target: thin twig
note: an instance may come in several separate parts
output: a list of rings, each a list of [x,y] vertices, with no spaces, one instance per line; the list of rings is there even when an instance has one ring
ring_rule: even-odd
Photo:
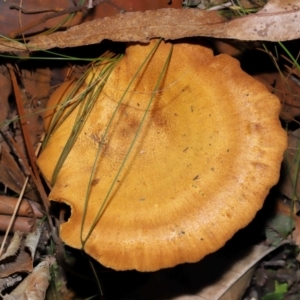
[[[4,237],[3,241],[1,245],[0,252],[0,257],[1,257],[8,235],[12,227],[16,217],[18,211],[22,200],[28,183],[29,177],[28,175],[25,179],[24,183],[14,210]],[[37,148],[35,154],[37,155],[39,152],[41,147],[41,143]]]
[[[7,229],[2,243],[1,245],[0,252],[0,256],[1,258],[4,247],[5,244],[9,233],[12,227],[15,220],[15,218],[22,200],[23,198],[24,193],[27,186],[28,180],[29,180],[29,176],[27,176],[24,183],[20,194],[16,205],[14,209],[14,211]]]

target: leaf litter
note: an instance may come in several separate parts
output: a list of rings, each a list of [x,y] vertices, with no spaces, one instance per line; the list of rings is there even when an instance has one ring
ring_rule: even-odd
[[[42,232],[42,228],[38,227],[36,230],[26,235],[20,232],[15,232],[8,246],[0,257],[0,263],[1,271],[0,275],[1,279],[1,284],[0,289],[3,299],[22,299],[26,300],[33,299],[44,299],[49,282],[49,268],[54,262],[53,258],[45,259],[34,268],[33,269],[33,264],[36,251]],[[21,280],[23,280],[11,293],[7,294],[6,289],[12,287]],[[21,279],[24,277],[23,273],[31,273],[25,279]]]
[[[292,1],[287,8],[285,2],[276,0],[269,2],[259,13],[242,18],[229,21],[224,20],[215,12],[210,12],[191,9],[176,12],[170,9],[141,13],[123,13],[112,18],[101,19],[72,28],[65,32],[59,32],[55,34],[30,38],[29,44],[25,46],[15,42],[3,42],[4,47],[1,51],[27,51],[27,46],[45,49],[56,47],[71,47],[96,43],[106,38],[116,41],[137,41],[146,42],[155,35],[162,36],[167,39],[175,39],[188,36],[209,36],[250,40],[289,40],[299,38],[299,29],[293,20],[299,17],[299,9],[297,1]],[[22,152],[22,158],[26,158],[26,153],[17,119],[18,113],[8,105],[8,98],[12,94],[11,81],[3,79],[3,91],[7,93],[1,99],[1,109],[0,114],[2,125],[5,120],[16,119],[13,131],[6,126],[1,137],[6,133],[6,137],[1,146],[1,161],[4,165],[0,175],[7,174],[0,181],[11,190],[17,193],[21,191],[21,185],[15,184],[24,182],[28,160],[23,167],[23,162],[14,160]],[[40,72],[45,73],[46,83],[38,88],[39,78],[35,71],[22,70],[20,77],[23,81],[21,88],[25,93],[24,108],[28,109],[25,113],[34,117],[29,122],[33,125],[30,133],[32,145],[36,145],[41,135],[41,124],[35,114],[41,110],[44,104],[40,105],[39,101],[46,102],[50,92],[50,82],[52,70],[43,67]],[[293,123],[299,116],[298,94],[299,90],[297,67],[293,66],[293,72],[287,73],[287,68],[283,75],[278,73],[259,75],[258,79],[264,81],[269,88],[286,104],[282,114],[284,121]],[[16,264],[28,272],[32,266],[32,258],[29,254],[22,258],[17,256],[20,261],[11,267],[16,272],[5,277],[7,287],[21,281]],[[37,299],[43,299],[49,276],[49,263],[43,263],[36,271],[41,274],[41,287],[32,293],[40,293]],[[280,192],[290,199],[298,199],[294,179],[289,177],[290,186]],[[294,214],[295,229],[290,228],[287,232],[292,231],[292,238],[299,246],[299,218]],[[26,287],[20,292],[16,291],[9,299],[16,299],[21,297],[25,290],[32,291],[33,283],[25,283]],[[298,147],[296,143],[293,155],[289,163],[295,173],[297,169],[295,162]],[[32,200],[38,200],[39,196],[29,188],[26,195]],[[23,243],[18,249],[17,243],[13,243],[11,254],[16,251],[25,252]],[[256,274],[264,268],[264,277],[273,278],[270,272],[260,265]],[[16,145],[9,142],[11,134],[17,143],[19,150],[15,149]],[[276,277],[277,282],[282,282],[284,276],[280,275]],[[280,252],[283,259],[287,250],[284,245],[284,251]],[[278,292],[280,284],[276,284],[273,291]],[[295,288],[295,282],[291,282],[288,287]],[[106,28],[109,30],[102,30],[99,35],[99,28]],[[232,280],[237,281],[242,275],[238,276]],[[256,256],[256,261],[260,260],[262,256]],[[34,228],[36,224],[32,224],[29,230]],[[212,295],[210,299],[220,299]],[[13,45],[17,46],[15,49],[9,48]],[[290,134],[294,134],[294,130],[290,130]],[[285,269],[289,271],[289,267],[285,265]],[[288,220],[288,215],[285,216],[284,220]],[[259,285],[266,286],[266,282]],[[153,25],[148,29],[149,23]],[[290,77],[291,73],[296,79]],[[290,172],[291,167],[287,167]],[[33,214],[34,209],[30,209]],[[274,231],[274,226],[270,226]]]
[[[200,36],[219,38],[231,38],[240,40],[265,41],[284,41],[296,39],[300,37],[300,31],[297,20],[300,18],[300,9],[298,0],[292,0],[287,3],[279,0],[270,0],[263,9],[256,13],[234,19],[229,21],[222,17],[215,11],[209,11],[194,9],[175,9],[165,8],[143,12],[125,12],[109,18],[98,19],[72,27],[64,32],[59,32],[49,35],[40,35],[32,37],[24,44],[13,41],[7,41],[3,40],[0,45],[0,51],[13,52],[23,52],[29,50],[44,49],[44,50],[56,47],[62,48],[73,47],[98,43],[105,39],[126,42],[130,41],[145,42],[152,38],[161,37],[167,40],[172,40],[182,38]]]

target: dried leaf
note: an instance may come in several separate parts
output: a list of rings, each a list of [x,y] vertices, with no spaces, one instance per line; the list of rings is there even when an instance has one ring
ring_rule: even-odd
[[[4,66],[0,66],[0,88],[1,92],[0,103],[1,110],[0,108],[0,123],[1,127],[6,118],[8,114],[9,108],[8,98],[12,90],[11,82],[6,68]]]
[[[253,76],[259,81],[266,85],[269,91],[277,96],[280,100],[283,106],[280,117],[286,121],[292,121],[296,116],[300,115],[300,91],[298,79],[297,81],[294,76],[289,76],[287,73],[281,74],[277,72],[273,73],[266,73]]]
[[[10,189],[18,194],[21,192],[23,185],[25,181],[25,177],[23,172],[16,161],[14,157],[11,153],[11,150],[7,143],[3,140],[1,140],[1,134],[0,136],[0,182],[1,182]],[[28,187],[25,192],[25,196],[30,199],[37,200],[39,199],[36,193],[35,189],[33,189],[31,184],[28,184]],[[19,163],[23,163],[21,159],[19,159]],[[18,140],[17,136],[14,140]]]
[[[28,29],[23,31],[27,34],[31,34],[38,33],[46,29],[52,28],[57,26],[67,19],[70,9],[74,8],[75,3],[65,0],[59,0],[27,1],[21,2],[18,0],[11,0],[9,1],[0,1],[0,9],[1,13],[0,26],[0,34],[7,36],[13,36],[18,33],[20,34],[20,27]],[[93,10],[88,12],[85,7],[81,8],[83,12],[79,12],[66,23],[62,24],[64,28],[69,27],[84,21],[101,18],[118,14],[121,11],[140,11],[151,10],[161,8],[180,8],[182,5],[182,0],[175,0],[171,1],[167,0],[153,0],[149,1],[131,0],[106,0],[93,7]],[[50,18],[45,21],[49,15],[54,15],[58,12],[62,12],[64,9],[66,14]],[[17,9],[10,9],[13,4],[16,8],[22,6],[22,12]]]
[[[163,37],[166,39],[176,39],[181,37],[201,35],[199,29],[208,27],[214,24],[219,24],[223,20],[218,17],[217,12],[209,12],[193,9],[188,10],[178,9],[158,9],[160,10],[141,12],[132,12],[120,14],[109,18],[99,19],[73,27],[65,32],[59,32],[46,36],[35,36],[26,47],[23,44],[15,42],[2,42],[0,46],[0,51],[27,51],[27,46],[31,49],[47,49],[55,47],[59,47],[64,48],[98,43],[104,39],[109,39],[115,41],[147,41],[153,37]]]
[[[294,217],[295,225],[295,229],[292,234],[292,238],[295,242],[295,243],[299,248],[300,246],[300,217],[299,217],[295,215]]]
[[[183,279],[174,279],[174,275],[165,272],[161,272],[157,280],[150,280],[148,284],[124,298],[125,299],[141,299],[145,300],[152,299],[192,300],[232,300],[241,299],[249,283],[256,264],[265,256],[278,248],[265,246],[264,244],[259,244],[250,248],[241,255],[236,255],[236,253],[232,253],[232,258],[224,257],[224,253],[217,252],[206,258],[201,262],[194,264],[189,264],[181,266],[180,273]],[[207,280],[208,276],[207,270],[211,270],[209,274],[212,278]]]
[[[115,17],[98,20],[77,26],[72,28],[66,32],[52,34],[53,40],[56,40],[58,47],[75,46],[73,43],[83,45],[92,43],[96,43],[104,39],[110,39],[116,41],[144,41],[154,37],[160,36],[166,39],[175,39],[194,36],[208,36],[222,38],[231,38],[243,40],[260,40],[279,41],[295,39],[300,37],[300,30],[297,23],[294,20],[300,17],[300,11],[297,0],[293,0],[292,3],[286,3],[282,1],[271,0],[261,12],[226,22],[218,16],[217,12],[211,12],[193,9],[187,10],[162,9],[154,11],[127,13],[121,14]],[[40,41],[44,38],[41,36],[33,38],[32,43]],[[52,41],[50,36],[48,42],[44,39],[47,44]]]
[[[296,39],[300,37],[300,29],[297,21],[300,17],[299,0],[292,0],[287,3],[285,0],[270,0],[268,4],[258,13],[227,21],[223,19],[214,11],[206,11],[195,9],[161,9],[152,11],[123,13],[116,16],[96,20],[73,27],[64,32],[57,32],[50,35],[41,35],[33,37],[26,46],[20,43],[14,42],[1,42],[0,51],[8,51],[12,52],[27,51],[28,46],[30,50],[41,49],[47,49],[57,47],[62,48],[93,44],[98,43],[105,39],[116,41],[133,41],[146,42],[150,39],[156,37],[161,37],[165,39],[176,39],[195,36],[205,36],[223,38],[230,38],[242,40],[253,40],[282,41]]]
[[[43,210],[40,204],[29,200],[24,198],[23,198],[18,211],[17,214],[19,216],[42,218],[43,216],[42,210],[43,212]],[[18,200],[17,198],[1,195],[0,196],[0,214],[12,215]]]
[[[28,69],[22,70],[21,80],[25,88],[21,90],[21,94],[24,106],[24,113],[26,116],[26,120],[31,141],[35,149],[38,142],[40,141],[42,133],[44,132],[42,113],[43,113],[50,93],[50,88],[51,72],[49,68],[42,68],[44,69],[26,70]],[[21,142],[22,144],[22,148],[25,152],[24,140],[22,135],[17,140],[21,149]],[[26,157],[26,153],[24,153],[24,157]]]
[[[15,232],[13,238],[12,238],[8,247],[6,250],[6,251],[0,258],[0,262],[8,257],[16,255],[16,254],[20,247],[21,243],[22,236],[21,236],[20,232]]]
[[[13,226],[11,230],[11,232],[13,232],[20,231],[24,233],[31,232],[34,226],[38,220],[34,220],[33,218],[23,217],[19,217],[19,216],[15,218]],[[11,216],[7,215],[0,215],[0,231],[6,231],[6,229],[7,229],[11,219]]]
[[[7,146],[5,144],[1,143],[0,154],[0,182],[1,182],[8,187],[13,191],[17,193],[20,193],[22,186],[25,181],[25,177],[20,169],[18,165],[15,161],[13,157],[10,153]]]
[[[163,8],[182,8],[182,0],[171,0],[173,1],[165,0],[143,0],[145,1],[137,0],[109,0],[111,1],[104,2],[97,6],[95,8],[93,12],[89,14],[86,19],[91,20],[108,17],[119,14],[121,12],[119,11],[126,12],[142,11],[153,10]]]
[[[4,295],[3,300],[43,300],[45,297],[46,291],[49,285],[50,275],[49,271],[50,263],[47,259],[36,266],[31,274],[22,281],[15,290],[14,290],[8,295]]]
[[[5,35],[9,35],[13,31],[25,26],[30,23],[31,23],[44,16],[50,12],[52,12],[67,8],[70,4],[70,2],[66,0],[54,0],[32,1],[27,1],[21,2],[18,0],[11,0],[9,1],[0,1],[1,20],[0,21],[0,34]],[[39,32],[45,29],[46,25],[42,23],[36,26],[32,29],[26,32],[29,33],[34,33]],[[22,6],[22,9],[29,13],[21,13],[16,9],[11,9],[11,5],[18,7]],[[57,18],[54,20],[57,24],[58,22]]]
[[[288,148],[285,155],[283,163],[283,173],[282,178],[280,182],[279,189],[280,187],[280,192],[286,196],[291,199],[299,199],[300,193],[300,182],[298,174],[299,164],[298,159],[299,154],[300,132],[300,128],[292,132],[288,132]]]
[[[1,278],[0,281],[0,293],[3,293],[1,292],[9,287],[13,287],[11,286],[17,285],[15,284],[22,280],[22,277],[20,276],[7,276],[9,277]]]
[[[17,256],[16,256],[14,260],[9,259],[9,261],[3,260],[0,264],[1,270],[0,274],[0,278],[3,278],[19,272],[31,272],[33,268],[33,264],[32,260],[30,256],[23,248],[19,252]]]
[[[28,233],[24,242],[24,246],[30,250],[32,261],[34,258],[35,253],[41,234],[41,229],[39,226],[34,232]]]
[[[49,68],[37,68],[39,69],[32,70],[24,69],[22,70],[21,79],[24,86],[24,90],[26,91],[27,101],[24,106],[27,107],[32,107],[34,103],[35,106],[41,106],[41,103],[36,103],[34,102],[39,102],[47,100],[49,96],[50,90],[51,72]],[[33,113],[35,112],[30,112]]]
[[[0,277],[6,277],[19,272],[31,272],[33,268],[33,261],[36,248],[40,238],[41,233],[41,229],[39,226],[34,232],[27,234],[26,239],[25,237],[20,244],[21,238],[20,234],[16,233],[9,246],[4,257],[1,258],[0,266],[1,270]],[[9,260],[7,259],[9,256]]]
[[[270,247],[260,244],[255,246],[243,257],[235,262],[230,268],[217,282],[202,290],[198,295],[204,300],[233,300],[240,299],[244,293],[250,282],[252,274],[254,270],[253,267],[265,256],[276,249],[275,247]]]

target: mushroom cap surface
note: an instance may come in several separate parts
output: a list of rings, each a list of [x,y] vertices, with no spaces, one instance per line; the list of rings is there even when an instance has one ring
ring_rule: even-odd
[[[154,97],[137,138],[110,194],[104,210],[94,229],[84,245],[84,250],[103,265],[118,270],[152,271],[187,262],[195,262],[220,248],[239,230],[250,222],[261,207],[271,187],[277,183],[283,154],[286,147],[286,135],[280,124],[278,117],[280,106],[278,99],[261,84],[241,70],[238,61],[227,55],[214,56],[211,50],[203,46],[184,43],[175,43],[170,61],[162,82],[157,91],[153,91],[172,45],[162,41],[157,50],[135,79],[117,110],[107,134],[98,160],[89,198],[83,230],[83,238],[87,235],[136,134],[153,92]],[[152,40],[149,45],[131,44],[127,47],[125,55],[112,72],[61,169],[50,195],[51,200],[67,203],[71,208],[71,216],[67,222],[61,225],[60,236],[66,244],[75,248],[81,248],[80,231],[86,193],[98,147],[118,103],[132,78],[156,42]],[[72,129],[77,113],[76,109],[52,135],[46,147],[38,159],[38,164],[46,179],[50,181],[57,161]]]

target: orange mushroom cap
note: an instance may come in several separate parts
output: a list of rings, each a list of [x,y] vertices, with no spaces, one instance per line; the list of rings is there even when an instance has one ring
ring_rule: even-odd
[[[238,61],[226,55],[213,56],[212,51],[204,46],[182,43],[175,43],[170,61],[158,90],[154,91],[157,80],[161,73],[172,44],[162,42],[150,60],[135,79],[117,110],[106,136],[105,131],[120,100],[129,83],[156,41],[151,41],[150,45],[130,44],[123,58],[112,72],[61,169],[49,197],[55,201],[64,202],[71,206],[71,218],[61,226],[61,239],[75,249],[83,246],[80,236],[81,225],[87,189],[100,140],[105,136],[105,140],[98,161],[90,192],[82,234],[85,239],[136,134],[150,99],[154,92],[154,97],[137,138],[110,194],[104,210],[91,234],[84,244],[84,250],[103,265],[118,270],[135,269],[141,271],[152,271],[186,262],[195,262],[220,248],[240,229],[247,225],[261,207],[270,188],[278,181],[280,166],[287,141],[286,135],[278,119],[280,107],[278,99],[261,84],[241,70]],[[50,181],[57,161],[72,129],[77,113],[77,108],[53,134],[38,160],[38,164],[46,179]]]

